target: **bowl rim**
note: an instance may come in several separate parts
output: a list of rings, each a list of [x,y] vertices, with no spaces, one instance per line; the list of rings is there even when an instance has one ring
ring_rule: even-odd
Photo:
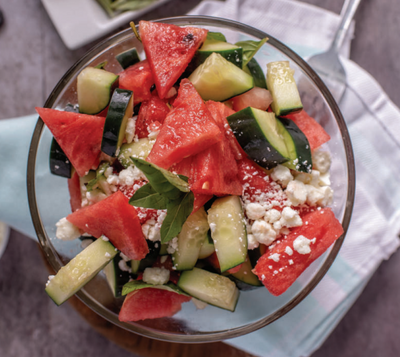
[[[343,117],[335,100],[321,79],[305,61],[291,49],[275,38],[262,31],[248,25],[232,20],[208,16],[178,16],[158,19],[152,21],[157,22],[172,23],[177,25],[210,26],[215,25],[237,29],[258,38],[269,37],[268,43],[275,47],[298,65],[301,69],[318,88],[325,99],[335,118],[339,127],[346,156],[348,186],[347,195],[342,224],[344,231],[343,235],[337,239],[327,257],[318,271],[308,284],[287,303],[275,312],[257,321],[231,329],[218,331],[193,334],[180,334],[161,331],[134,323],[120,322],[114,313],[104,307],[82,289],[76,294],[81,301],[98,314],[107,320],[127,330],[143,336],[169,342],[192,343],[214,342],[241,336],[257,330],[264,327],[286,314],[301,302],[315,287],[325,275],[335,259],[343,243],[351,218],[355,194],[355,168],[353,151],[348,130]],[[36,157],[42,132],[44,128],[44,121],[39,117],[33,133],[29,151],[27,167],[27,191],[29,206],[33,224],[42,250],[53,269],[57,272],[63,265],[58,254],[47,237],[46,232],[41,220],[39,210],[36,203],[35,178]],[[131,29],[127,28],[105,39],[93,47],[66,72],[54,88],[43,106],[51,109],[64,86],[80,67],[97,53],[105,49],[116,41],[124,39],[128,34],[133,36]]]

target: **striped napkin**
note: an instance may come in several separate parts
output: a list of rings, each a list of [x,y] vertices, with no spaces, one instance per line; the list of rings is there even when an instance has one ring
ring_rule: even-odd
[[[341,104],[341,110],[349,129],[354,151],[356,164],[356,197],[352,220],[345,241],[337,258],[325,277],[307,298],[282,318],[260,330],[225,342],[257,356],[280,357],[292,357],[309,356],[323,343],[360,294],[374,272],[383,260],[388,258],[399,246],[398,235],[400,231],[400,194],[397,177],[400,177],[400,111],[389,99],[382,89],[370,75],[352,61],[348,60],[354,25],[350,30],[341,51],[342,59],[348,78],[348,86]],[[189,14],[198,15],[208,15],[232,19],[262,30],[282,41],[304,58],[326,50],[331,43],[340,20],[338,15],[319,8],[296,1],[284,0],[228,0],[224,2],[218,1],[203,1]]]

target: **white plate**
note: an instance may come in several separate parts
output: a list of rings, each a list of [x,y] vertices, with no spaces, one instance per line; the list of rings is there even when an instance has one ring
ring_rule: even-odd
[[[41,0],[59,34],[66,46],[71,50],[76,49],[86,44],[107,34],[113,30],[125,24],[128,26],[128,22],[170,0],[159,0],[152,4],[140,10],[125,12],[111,19],[99,4],[94,0]]]

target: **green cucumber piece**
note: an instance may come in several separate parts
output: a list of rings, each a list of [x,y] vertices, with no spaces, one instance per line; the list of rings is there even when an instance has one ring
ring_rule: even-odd
[[[48,283],[45,290],[52,300],[58,305],[60,305],[82,288],[87,283],[114,258],[118,251],[115,248],[108,240],[106,241],[101,238],[99,238],[77,255],[66,265],[61,268],[58,272]]]
[[[68,178],[71,178],[73,173],[73,169],[72,165],[67,157],[55,139],[53,138],[51,142],[50,152],[49,156],[49,160],[50,172],[55,175]]]
[[[168,250],[168,245],[166,242],[165,244],[161,244],[160,251],[159,250],[159,255],[164,256],[169,254],[167,248]]]
[[[312,168],[312,156],[310,146],[307,138],[304,134],[292,120],[284,118],[279,118],[280,122],[282,123],[290,137],[291,138],[287,138],[286,145],[288,149],[288,155],[291,160],[283,164],[289,168],[297,171],[306,172],[311,172]]]
[[[243,211],[239,196],[226,196],[226,197],[216,199],[208,211],[208,220],[216,252],[222,273],[244,262],[247,255],[247,235]]]
[[[242,265],[241,268],[238,272],[231,275],[230,277],[236,284],[240,291],[241,290],[251,290],[258,287],[262,286],[262,284],[256,275],[252,273],[252,265],[250,260],[248,256]]]
[[[267,86],[273,97],[273,101],[271,107],[277,116],[287,115],[289,113],[301,110],[303,107],[297,86],[294,77],[294,70],[290,68],[289,61],[279,61],[275,62],[267,63],[267,74],[266,78],[267,82]]]
[[[214,243],[211,236],[211,232],[210,229],[207,233],[207,236],[204,241],[200,250],[198,259],[204,259],[210,256],[215,250]]]
[[[210,40],[206,40],[202,47],[196,51],[191,63],[192,68],[196,68],[204,62],[214,52],[219,54],[228,61],[241,69],[243,61],[243,51],[241,47],[228,43],[224,41]]]
[[[182,229],[178,236],[178,246],[172,257],[176,270],[189,270],[193,268],[197,262],[202,245],[207,236],[207,232],[209,231],[209,226],[206,212],[202,206],[198,211],[188,217],[188,218],[182,227]]]
[[[254,78],[224,58],[220,54],[213,52],[189,77],[189,79],[192,83],[204,101],[205,100],[224,101],[232,97],[239,95],[248,91],[254,87]]]
[[[118,154],[124,138],[128,119],[133,116],[133,91],[116,88],[112,96],[107,114],[103,132],[103,137],[101,146],[101,150],[108,155],[112,157],[116,156]]]
[[[97,68],[91,67],[87,67],[80,72],[77,78],[77,93],[79,108],[79,112],[87,114],[97,114],[106,108],[110,101],[112,92],[116,85],[119,76],[113,73]]]
[[[207,303],[233,312],[235,309],[239,295],[239,291],[233,281],[226,277],[197,268],[193,268],[193,270],[185,271],[181,273],[180,278],[177,285],[180,289],[194,297]]]
[[[140,260],[131,260],[131,270],[132,274],[137,275],[137,274],[139,271],[140,264]]]
[[[122,291],[123,287],[130,279],[130,275],[128,271],[121,270],[119,266],[121,260],[123,260],[118,253],[112,260],[111,262],[107,264],[103,270],[106,276],[106,279],[114,296],[118,297],[122,296]]]
[[[136,48],[133,48],[116,55],[116,58],[119,63],[123,69],[125,69],[139,62],[140,62],[140,58]]]
[[[288,151],[285,139],[290,141],[291,138],[280,121],[276,118],[274,113],[267,112],[254,108],[248,107],[226,118],[236,138],[243,149],[256,163],[265,168],[269,169],[285,162],[289,161]]]
[[[255,58],[253,58],[243,67],[244,71],[252,76],[254,80],[254,85],[257,87],[263,88],[267,89],[266,81],[266,77],[261,67]]]
[[[150,139],[146,138],[141,138],[136,142],[134,141],[128,144],[128,143],[122,144],[118,157],[119,162],[126,168],[130,166],[134,166],[134,165],[130,157],[134,157],[139,158],[145,160],[149,154],[153,146],[154,142],[150,141]]]

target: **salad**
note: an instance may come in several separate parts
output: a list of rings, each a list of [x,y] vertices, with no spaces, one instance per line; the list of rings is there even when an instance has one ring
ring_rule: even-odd
[[[304,111],[289,61],[270,62],[265,73],[253,56],[267,40],[228,43],[224,35],[199,28],[140,21],[139,30],[146,57],[141,60],[135,48],[115,55],[122,68],[118,74],[108,71],[106,62],[82,69],[77,78],[77,103],[71,103],[63,111],[45,108],[35,108],[54,136],[50,152],[50,172],[67,178],[72,212],[57,223],[56,237],[63,240],[81,239],[83,250],[46,283],[46,291],[56,304],[62,304],[103,269],[114,295],[124,300],[119,316],[120,321],[132,321],[171,316],[180,310],[182,303],[192,301],[200,309],[210,304],[234,312],[241,291],[265,287],[275,296],[283,294],[313,261],[326,251],[344,231],[329,206],[333,196],[329,178],[330,155],[320,147],[331,138],[323,128]]]

